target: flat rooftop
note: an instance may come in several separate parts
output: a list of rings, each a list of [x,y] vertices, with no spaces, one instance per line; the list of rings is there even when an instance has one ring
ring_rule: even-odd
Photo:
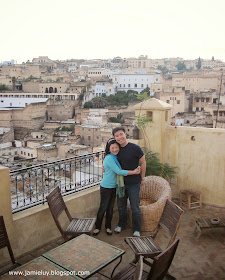
[[[198,217],[218,217],[225,216],[225,208],[220,208],[208,206],[204,206],[201,209],[185,210],[177,236],[181,239],[174,259],[169,271],[176,279],[195,280],[209,279],[214,280],[225,279],[225,228],[211,229],[204,233],[202,233],[199,239],[196,239],[193,233],[195,226],[195,219]],[[132,229],[128,228],[119,234],[114,234],[111,236],[106,235],[104,228],[104,222],[100,233],[96,238],[105,242],[109,243],[126,251],[123,257],[122,262],[117,269],[115,273],[119,272],[125,266],[134,259],[134,255],[129,246],[125,243],[124,238],[132,235]],[[64,242],[61,236],[51,242],[16,259],[22,264],[27,262],[56,247]],[[156,241],[162,248],[166,247],[168,240],[162,229],[157,236]],[[112,270],[116,263],[116,262],[102,270],[103,274],[110,275]],[[113,225],[112,230],[116,227],[118,219],[118,212],[114,212]],[[102,275],[97,274],[89,278],[91,280],[101,280],[105,279]],[[146,232],[142,232],[143,236],[149,234]],[[146,265],[144,269],[148,270],[149,269]]]

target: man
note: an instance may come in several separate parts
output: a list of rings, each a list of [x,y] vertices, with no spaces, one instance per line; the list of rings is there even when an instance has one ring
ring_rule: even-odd
[[[121,146],[120,151],[117,156],[123,170],[133,170],[138,167],[139,161],[141,165],[141,171],[140,175],[135,175],[124,177],[125,187],[125,196],[120,198],[117,196],[118,207],[119,215],[119,222],[117,226],[114,231],[116,233],[120,233],[122,229],[126,228],[127,220],[127,199],[129,198],[130,203],[132,212],[132,216],[133,236],[138,237],[140,236],[141,228],[141,222],[140,199],[139,193],[140,191],[140,185],[144,183],[144,179],[145,175],[146,167],[145,155],[139,146],[135,144],[128,142],[126,136],[125,129],[122,127],[116,127],[112,132],[115,139]]]

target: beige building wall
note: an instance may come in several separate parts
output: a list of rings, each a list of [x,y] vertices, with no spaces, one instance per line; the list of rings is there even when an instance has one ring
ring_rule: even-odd
[[[206,203],[223,207],[225,206],[224,202],[225,192],[224,184],[225,180],[225,130],[223,129],[202,128],[181,126],[170,126],[170,112],[168,112],[168,121],[166,121],[165,115],[166,111],[172,109],[167,107],[169,105],[161,101],[152,100],[144,103],[144,105],[134,106],[136,116],[139,112],[143,115],[151,111],[153,115],[153,122],[149,124],[146,130],[147,138],[140,132],[141,137],[145,139],[145,145],[153,151],[159,153],[161,159],[163,163],[169,163],[170,165],[178,167],[178,172],[175,180],[175,184],[171,184],[173,197],[179,197],[180,190],[188,188],[202,192],[203,198],[203,203]]]
[[[40,83],[39,86],[39,91],[37,92],[44,93],[66,93],[70,86],[69,83],[64,83],[50,82],[52,83],[48,82],[50,83]]]
[[[103,76],[103,69],[99,68],[100,69],[96,68],[92,68],[94,69],[88,69],[88,70],[87,74],[88,78],[99,78]]]
[[[184,90],[189,90],[192,92],[197,92],[203,90],[210,90],[214,89],[218,92],[220,84],[220,76],[216,75],[212,76],[206,75],[208,76],[200,75],[187,74],[185,75],[173,75],[172,80],[172,86],[175,87],[183,87],[186,89]]]
[[[8,88],[12,89],[12,84],[13,86],[12,79],[11,78],[4,76],[0,76],[0,84],[2,84],[3,86],[3,84],[7,86]]]
[[[159,98],[160,100],[173,106],[172,111],[172,117],[176,115],[179,112],[185,112],[185,107],[186,109],[185,102],[185,92],[180,89],[176,89],[176,91],[172,90],[170,91],[164,91],[159,93]]]
[[[4,75],[6,75],[10,77],[15,77],[17,78],[22,76],[22,67],[19,65],[12,66],[12,65],[10,66],[2,66],[1,70],[1,74]]]
[[[44,146],[41,147],[36,149],[37,151],[37,159],[40,160],[44,161],[48,161],[49,158],[56,158],[58,155],[58,149],[55,147],[42,147]]]
[[[131,67],[135,69],[143,69],[150,68],[151,66],[151,60],[146,56],[141,56],[138,58],[127,58],[128,67]]]
[[[100,146],[102,142],[101,134],[100,131],[100,127],[96,126],[86,125],[82,125],[81,128],[81,144],[84,145],[94,147]]]
[[[22,82],[23,92],[26,93],[38,93],[39,91],[39,82],[33,81],[29,81],[31,82]]]

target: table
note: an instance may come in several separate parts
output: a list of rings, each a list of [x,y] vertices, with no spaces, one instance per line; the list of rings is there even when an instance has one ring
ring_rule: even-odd
[[[122,260],[122,255],[126,252],[123,250],[115,247],[107,243],[101,241],[86,234],[83,234],[71,240],[44,254],[43,255],[45,258],[68,271],[72,271],[81,272],[79,275],[80,279],[86,279],[98,272],[105,267],[120,257],[120,260],[113,270],[111,276],[111,278],[116,268]]]
[[[43,257],[39,257],[13,270],[14,276],[13,275],[9,275],[8,273],[0,277],[0,279],[9,280],[15,279],[30,280],[52,280],[65,279],[65,278],[69,280],[76,279],[78,280],[82,279],[74,275],[70,275],[68,271],[66,271],[61,267]],[[16,273],[18,273],[17,275],[16,277]]]
[[[210,218],[197,218],[195,224],[195,228],[194,233],[197,233],[196,238],[197,239],[199,238],[202,232],[203,231],[214,228],[218,228],[225,227],[225,216],[218,219],[220,219],[220,220],[218,224],[212,224],[211,221],[212,217]]]

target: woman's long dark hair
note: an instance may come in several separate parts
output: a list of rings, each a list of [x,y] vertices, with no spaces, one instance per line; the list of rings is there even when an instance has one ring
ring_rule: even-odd
[[[116,141],[114,138],[110,138],[107,142],[105,150],[105,156],[109,154],[110,154],[110,147],[111,145],[116,143],[116,145],[117,143],[120,149],[120,146]]]

